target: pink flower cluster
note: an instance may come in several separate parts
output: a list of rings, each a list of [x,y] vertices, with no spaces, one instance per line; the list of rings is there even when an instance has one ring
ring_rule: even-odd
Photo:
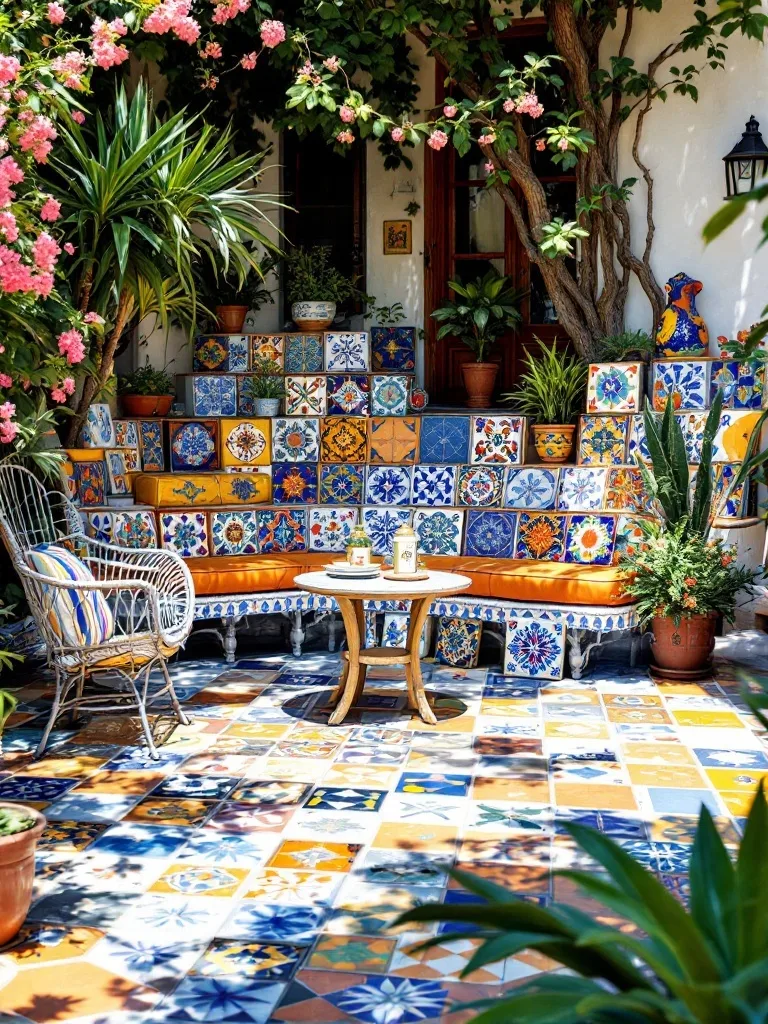
[[[458,109],[455,105],[449,104],[443,107],[443,113],[446,118],[452,118],[456,116]]]
[[[216,8],[212,17],[212,21],[216,24],[223,24],[230,20],[234,19],[239,13],[244,13],[250,8],[251,0],[218,0],[214,0]]]
[[[21,183],[24,179],[24,173],[14,159],[10,155],[0,159],[0,209],[9,206],[15,198],[15,192],[11,189],[11,185]]]
[[[563,152],[569,149],[569,141],[565,138],[561,138],[558,142],[558,148]]]
[[[94,61],[100,68],[107,69],[119,65],[129,58],[129,53],[126,47],[116,41],[127,34],[127,27],[121,18],[116,18],[108,23],[103,18],[96,18],[92,24],[91,31],[92,36],[91,45]]]
[[[219,59],[222,55],[222,46],[217,42],[208,42],[199,55],[204,59],[208,58],[215,59]]]
[[[19,236],[19,232],[14,214],[9,211],[2,211],[0,214],[0,231],[9,242],[13,242],[17,240]]]
[[[286,32],[283,23],[279,21],[267,19],[262,22],[260,28],[260,35],[264,45],[269,48],[274,48],[283,42],[286,38]]]
[[[39,216],[41,220],[51,222],[55,221],[59,218],[61,209],[61,203],[53,198],[49,196],[41,207]]]
[[[85,356],[85,349],[83,343],[83,336],[81,332],[73,328],[59,334],[58,341],[58,347],[61,354],[66,356],[67,362],[71,365],[81,362]]]
[[[478,143],[481,145],[493,145],[496,140],[496,135],[492,132],[488,132],[490,133],[485,133],[478,137]]]
[[[48,154],[52,148],[52,140],[56,139],[58,134],[51,121],[46,115],[37,115],[29,123],[19,139],[19,147],[22,152],[30,152],[37,163],[46,163]]]
[[[103,325],[105,322],[104,318],[101,315],[94,311],[87,312],[83,318],[84,323],[88,324],[92,324]]]
[[[341,143],[346,144],[350,144],[354,142],[354,135],[349,129],[345,129],[336,134],[336,140]]]
[[[0,387],[7,388],[11,387],[13,382],[11,377],[7,374],[3,373],[0,373]]]
[[[526,114],[535,119],[541,116],[544,112],[544,106],[539,102],[536,92],[532,91],[516,100],[509,98],[504,101],[503,108],[505,112],[510,113],[514,111],[520,114]]]
[[[62,403],[66,401],[67,397],[73,394],[75,390],[75,380],[71,377],[66,377],[59,385],[51,390],[51,397],[55,402]]]
[[[142,24],[142,28],[147,32],[154,34],[164,34],[171,31],[181,40],[191,45],[196,42],[200,34],[200,27],[197,21],[189,15],[192,4],[190,0],[161,0]]]
[[[396,143],[400,143],[405,137],[405,132],[402,127],[396,126],[391,129],[390,134],[392,140]]]
[[[83,89],[82,76],[87,67],[87,58],[80,50],[71,50],[66,53],[54,59],[51,63],[52,70],[63,79],[63,84],[68,88],[77,89]]]
[[[438,151],[444,148],[448,142],[448,137],[446,133],[436,128],[430,135],[426,143],[434,150]]]
[[[256,67],[258,56],[258,54],[254,51],[243,56],[240,61],[240,65],[246,70],[252,70]]]
[[[66,12],[64,7],[58,2],[50,2],[47,6],[47,13],[49,21],[54,25],[59,25],[63,23],[66,17]]]
[[[0,407],[0,443],[9,444],[14,440],[18,433],[18,425],[11,421],[16,411],[16,406],[10,402],[5,402]]]
[[[46,271],[35,274],[30,267],[22,262],[20,254],[10,249],[5,245],[0,245],[0,290],[6,293],[33,293],[41,297],[47,297],[51,292],[54,280],[52,272]]]
[[[0,54],[0,86],[6,86],[17,78],[21,66],[19,60],[15,57],[3,54]]]
[[[33,245],[33,257],[35,265],[40,271],[51,272],[54,270],[61,248],[51,235],[44,231],[38,235]]]
[[[86,119],[85,115],[82,111],[78,110],[71,111],[71,116],[73,121],[80,125],[84,124]]]
[[[323,66],[328,70],[334,73],[339,69],[340,65],[340,61],[338,57],[334,55],[331,55],[323,61]]]
[[[356,119],[356,114],[354,109],[345,103],[339,110],[339,116],[342,122],[349,124],[353,123]]]

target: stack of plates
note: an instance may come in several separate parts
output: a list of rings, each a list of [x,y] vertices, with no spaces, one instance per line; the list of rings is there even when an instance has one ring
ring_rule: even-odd
[[[380,566],[377,564],[371,564],[367,566],[353,566],[344,560],[338,560],[325,565],[326,573],[333,578],[353,580],[366,580],[378,578],[380,574]]]

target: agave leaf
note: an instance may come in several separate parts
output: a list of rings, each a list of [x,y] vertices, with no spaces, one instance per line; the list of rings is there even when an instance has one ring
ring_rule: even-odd
[[[763,782],[761,778],[749,813],[739,851],[737,864],[738,908],[739,912],[738,921],[739,940],[738,947],[738,964],[744,968],[754,961],[765,957],[768,952],[768,860],[765,853],[768,848],[768,807],[766,803]]]
[[[594,981],[566,975],[548,974],[537,977],[534,981],[522,985],[512,991],[509,996],[498,1001],[489,1009],[474,1019],[473,1024],[576,1024],[587,1020],[578,1009],[579,1001],[591,995],[599,995],[603,990]]]
[[[734,969],[738,945],[737,893],[735,872],[728,853],[706,806],[702,806],[689,866],[690,888],[691,892],[690,907],[691,916],[718,954],[722,972],[726,973]]]

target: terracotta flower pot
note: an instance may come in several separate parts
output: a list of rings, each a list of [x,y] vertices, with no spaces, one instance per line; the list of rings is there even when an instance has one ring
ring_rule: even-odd
[[[35,846],[46,825],[46,819],[41,813],[31,807],[22,807],[36,823],[31,829],[8,836],[0,837],[0,946],[4,945],[18,932],[26,917],[31,902],[35,868]],[[4,805],[19,810],[21,805]]]
[[[245,318],[248,312],[248,306],[242,305],[216,305],[215,312],[217,317],[219,329],[224,333],[231,334],[238,334],[242,331]]]
[[[462,372],[467,395],[467,408],[488,408],[492,403],[492,398],[498,367],[497,363],[479,362],[467,362],[462,365]]]
[[[660,668],[688,672],[707,668],[715,645],[716,612],[705,615],[696,615],[682,618],[676,627],[671,617],[658,617],[653,619],[651,624],[653,637],[652,651],[654,660]]]
[[[534,424],[533,428],[535,448],[539,457],[543,462],[552,463],[559,463],[566,462],[569,458],[573,449],[575,429],[575,424],[548,425],[542,424]]]
[[[124,416],[142,418],[146,417],[167,416],[174,399],[174,395],[147,396],[143,395],[121,395],[121,402]]]

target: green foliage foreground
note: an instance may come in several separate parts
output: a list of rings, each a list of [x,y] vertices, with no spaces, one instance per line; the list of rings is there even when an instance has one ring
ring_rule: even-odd
[[[409,910],[396,923],[454,922],[476,924],[483,942],[467,965],[464,974],[528,949],[537,950],[573,972],[541,974],[498,1000],[481,1000],[475,1024],[763,1024],[768,1017],[768,810],[761,782],[748,818],[736,860],[733,864],[708,810],[702,806],[690,861],[690,904],[687,910],[655,876],[609,838],[587,827],[567,823],[566,830],[597,864],[591,871],[564,870],[555,873],[576,883],[583,893],[628,922],[622,929],[604,926],[593,915],[560,902],[544,908],[511,894],[503,887],[455,869],[451,876],[487,903],[468,905],[426,905]],[[464,932],[428,940],[421,948],[466,937]]]

